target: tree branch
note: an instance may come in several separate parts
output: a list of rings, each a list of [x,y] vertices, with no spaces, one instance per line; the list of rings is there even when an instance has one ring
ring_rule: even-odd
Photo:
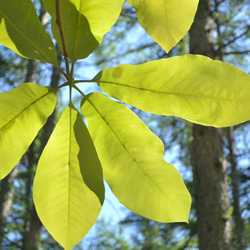
[[[66,69],[67,77],[68,80],[71,81],[71,77],[69,67],[69,60],[68,53],[66,45],[66,43],[63,30],[61,18],[60,11],[60,3],[59,5],[60,0],[56,0],[56,23],[59,29],[62,45],[64,58],[65,60]]]
[[[245,31],[240,34],[240,35],[232,37],[234,38],[230,40],[226,43],[220,45],[220,47],[215,51],[219,51],[233,43],[240,38],[247,34],[250,30],[250,25],[248,25]]]
[[[150,43],[149,43],[136,48],[131,49],[125,52],[126,53],[119,54],[109,58],[105,58],[101,60],[96,62],[95,65],[99,66],[100,65],[103,63],[117,59],[121,57],[121,58],[131,53],[138,52],[144,50],[144,49],[152,47],[156,45],[156,43],[154,42]]]
[[[249,54],[250,52],[250,50],[246,50],[244,51],[237,51],[225,52],[221,52],[221,54],[226,55],[237,54],[235,55]]]

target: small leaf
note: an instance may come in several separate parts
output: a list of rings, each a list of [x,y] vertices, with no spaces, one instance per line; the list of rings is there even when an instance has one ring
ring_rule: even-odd
[[[44,225],[55,239],[66,249],[70,249],[81,240],[94,224],[102,207],[104,199],[104,187],[101,166],[90,136],[80,114],[73,108],[67,107],[63,113],[52,134],[40,158],[35,176],[33,192],[34,201],[39,217]]]
[[[136,14],[141,25],[154,40],[167,52],[168,52],[183,38],[190,28],[193,22],[197,8],[199,0],[163,0],[155,2],[155,0],[128,0],[129,4],[136,9]]]
[[[158,114],[178,116],[196,123],[209,126],[222,127],[229,126],[244,122],[250,119],[250,112],[246,107],[250,107],[250,77],[246,73],[235,67],[229,64],[202,56],[187,55],[154,61],[139,65],[121,65],[111,69],[103,70],[93,79],[98,82],[102,90],[111,96],[122,101],[145,111]]]
[[[69,56],[74,62],[78,59],[86,58],[91,53],[92,53],[101,41],[104,35],[107,33],[117,20],[120,14],[124,0],[108,0],[110,1],[102,0],[60,0],[60,12],[65,39]],[[54,36],[61,47],[61,40],[57,24],[55,23],[56,17],[55,1],[47,0],[43,0],[45,7],[52,17],[52,28]]]
[[[0,43],[2,44],[21,56],[50,63],[56,65],[57,65],[57,57],[56,50],[52,41],[49,35],[45,31],[40,22],[33,4],[30,0],[14,0],[8,1],[4,0],[0,0]]]
[[[52,113],[56,104],[56,95],[52,93],[50,88],[42,87],[32,83],[25,83],[11,91],[6,93],[0,93],[0,114],[1,112],[0,121],[0,179],[4,178],[15,166],[26,151],[36,136],[39,130],[42,128],[46,121],[48,116]]]
[[[231,206],[226,213],[222,215],[222,217],[225,221],[226,220],[230,219],[233,213],[234,209],[232,206]]]
[[[92,93],[83,103],[81,109],[87,120],[88,124],[88,128],[92,137],[102,164],[104,173],[104,177],[119,200],[123,204],[134,212],[151,219],[163,222],[174,222],[187,221],[190,209],[191,199],[189,194],[180,175],[173,165],[166,163],[163,157],[163,144],[145,125],[138,117],[123,104],[119,104],[111,100],[100,93]]]

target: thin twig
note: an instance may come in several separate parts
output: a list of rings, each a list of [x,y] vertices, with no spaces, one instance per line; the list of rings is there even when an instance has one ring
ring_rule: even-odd
[[[71,76],[69,68],[69,60],[68,53],[66,45],[66,43],[63,30],[61,18],[60,11],[60,3],[59,5],[60,0],[56,0],[56,23],[58,26],[60,34],[62,44],[63,52],[64,57],[65,61],[67,75],[67,79],[71,82]]]
[[[248,54],[250,53],[250,50],[246,50],[244,51],[236,51],[224,52],[220,52],[224,55],[228,55],[235,54],[237,55]]]
[[[222,49],[228,46],[240,38],[246,35],[250,30],[250,26],[249,24],[246,28],[246,30],[239,35],[237,36],[235,36],[230,40],[226,43],[220,45],[220,46],[217,50],[217,51]]]
[[[125,53],[116,55],[108,59],[103,59],[99,61],[98,61],[94,64],[96,65],[100,66],[99,65],[108,61],[111,61],[121,57],[121,58],[129,54],[134,52],[138,52],[144,50],[144,49],[152,47],[156,45],[154,41],[153,43],[149,43],[141,46],[140,47],[129,50],[126,52]]]

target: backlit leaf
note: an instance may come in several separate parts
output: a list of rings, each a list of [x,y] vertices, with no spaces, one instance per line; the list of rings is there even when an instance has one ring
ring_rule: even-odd
[[[81,240],[94,224],[97,218],[102,206],[104,198],[104,187],[101,166],[94,147],[92,141],[80,114],[73,108],[67,107],[63,113],[52,134],[42,154],[38,164],[36,175],[35,175],[33,196],[37,212],[43,224],[57,241],[66,249],[70,249]]]
[[[46,121],[48,116],[52,113],[56,104],[56,95],[50,92],[51,89],[46,87],[42,87],[32,83],[25,83],[11,91],[6,93],[0,93],[0,114],[1,112],[0,120],[0,179],[4,178],[18,162],[36,136],[39,130],[42,128]]]
[[[76,0],[60,0],[60,12],[67,50],[68,50],[69,56],[73,61],[86,57],[95,50],[95,49],[101,41],[103,37],[110,29],[114,25],[120,14],[124,0]],[[45,7],[52,17],[52,28],[54,36],[61,47],[61,40],[58,28],[55,22],[56,16],[55,1],[47,0],[43,0]]]
[[[118,104],[100,93],[92,93],[83,103],[81,109],[87,120],[89,130],[95,145],[103,167],[104,177],[119,201],[134,212],[151,219],[164,222],[174,222],[187,221],[191,203],[191,199],[180,175],[173,165],[166,163],[163,157],[163,144],[146,126],[135,114],[122,104]]]
[[[45,31],[40,22],[33,4],[30,0],[14,0],[8,1],[4,0],[0,0],[0,43],[12,50],[21,56],[46,62],[57,65],[57,56],[55,48],[53,43],[49,35]]]
[[[203,125],[219,127],[229,126],[244,122],[250,119],[250,113],[247,107],[250,107],[250,77],[246,73],[231,65],[220,61],[212,60],[207,57],[201,56],[188,55],[153,61],[139,65],[121,65],[111,69],[104,70],[97,75],[94,80],[98,82],[103,91],[111,96],[145,111],[163,115],[174,115]]]
[[[171,49],[183,38],[190,28],[194,18],[197,8],[199,0],[163,0],[155,2],[155,0],[128,0],[129,4],[136,9],[136,13],[139,21],[142,26],[153,39],[167,52]]]

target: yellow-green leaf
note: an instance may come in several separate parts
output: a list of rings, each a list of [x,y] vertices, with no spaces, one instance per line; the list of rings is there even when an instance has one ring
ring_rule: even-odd
[[[139,21],[142,26],[153,39],[167,52],[171,49],[183,38],[190,28],[194,18],[197,8],[199,0],[163,0],[159,1],[151,0],[128,0],[129,4],[136,9],[136,13]]]
[[[73,107],[67,107],[63,113],[52,134],[40,158],[37,169],[34,182],[33,193],[34,201],[39,217],[44,225],[55,239],[66,249],[70,249],[81,240],[90,229],[95,222],[102,207],[104,196],[104,187],[101,166],[90,136],[80,114]]]
[[[229,126],[244,122],[250,119],[250,113],[247,107],[250,107],[250,77],[246,73],[235,67],[229,64],[202,56],[187,55],[154,61],[139,65],[121,65],[111,69],[103,70],[95,78],[104,92],[115,98],[145,111],[158,114],[178,116],[196,123],[209,126],[222,127]]]
[[[91,53],[92,53],[101,41],[103,37],[110,29],[114,25],[120,14],[124,0],[75,0],[60,0],[60,11],[62,26],[64,33],[66,45],[70,57],[73,61],[87,57]],[[53,33],[58,43],[62,48],[60,35],[58,27],[55,22],[56,20],[56,9],[54,0],[43,0],[45,7],[52,17],[52,27]]]
[[[89,130],[95,145],[103,167],[104,177],[119,201],[134,212],[151,219],[163,222],[174,222],[187,221],[190,209],[191,199],[189,194],[180,175],[173,165],[166,163],[163,157],[164,150],[162,142],[153,134],[139,118],[123,104],[119,104],[106,97],[100,93],[92,93],[83,103],[81,109],[87,120]]]
[[[56,50],[52,41],[49,35],[45,31],[40,22],[33,4],[30,0],[13,0],[9,1],[5,0],[0,0],[0,43],[2,44],[21,56],[50,63],[56,65],[57,65],[57,57]]]
[[[15,166],[26,151],[36,136],[39,130],[42,128],[46,121],[48,116],[52,113],[56,104],[56,94],[49,92],[52,90],[46,87],[42,87],[32,83],[25,83],[11,91],[6,93],[0,93],[0,114],[1,112],[0,121],[0,179],[4,178]]]

